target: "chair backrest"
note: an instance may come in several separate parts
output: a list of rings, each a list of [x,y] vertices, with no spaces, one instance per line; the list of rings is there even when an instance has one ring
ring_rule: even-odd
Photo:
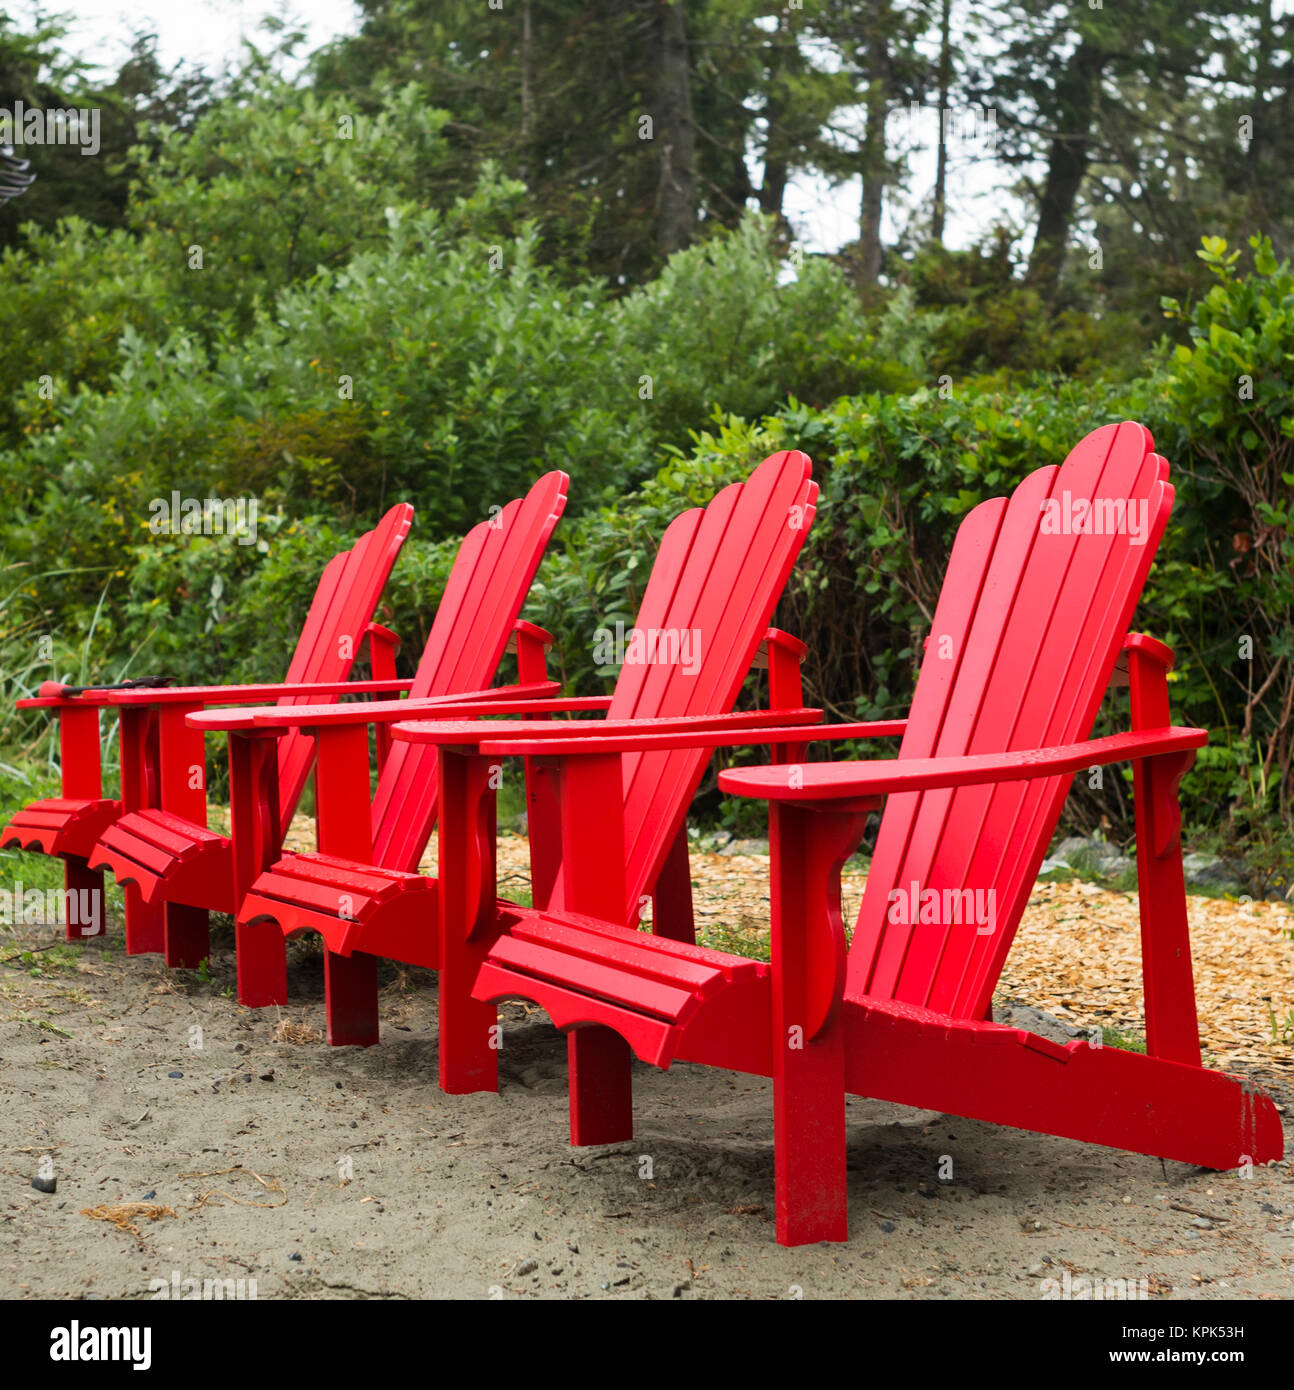
[[[489,520],[476,525],[461,542],[409,694],[411,699],[474,691],[490,686],[552,532],[565,507],[569,479],[565,473],[553,470],[540,478],[523,498],[515,499]],[[435,746],[395,742],[390,751],[373,799],[374,864],[393,869],[415,871],[430,836],[437,810],[437,752]]]
[[[411,528],[415,509],[407,503],[391,507],[375,528],[361,536],[350,550],[337,554],[324,568],[285,677],[285,683],[334,682],[348,680],[354,661],[362,649],[367,625],[371,622],[398,553]],[[298,729],[279,740],[277,752],[281,823],[287,827],[314,762],[314,739]],[[279,705],[330,703],[338,697],[301,696],[280,698]]]
[[[1062,466],[1042,468],[1025,478],[1009,498],[993,499],[975,508],[959,527],[919,675],[899,757],[949,756],[1040,748],[1088,738],[1173,503],[1166,460],[1154,453],[1151,434],[1137,423],[1125,423],[1096,430],[1077,445]],[[961,1018],[983,1018],[1073,778],[1060,777],[892,796],[886,806],[850,951],[847,994],[900,1000]]]
[[[767,458],[746,481],[725,487],[708,505],[678,516],[665,531],[636,619],[637,649],[631,634],[606,718],[615,719],[722,713],[732,708],[813,520],[818,487],[811,479],[811,460],[800,451],[786,451]],[[626,858],[626,923],[636,921],[639,899],[653,885],[699,783],[710,754],[703,750],[635,754],[623,757]],[[560,874],[550,904],[560,908],[563,894]]]

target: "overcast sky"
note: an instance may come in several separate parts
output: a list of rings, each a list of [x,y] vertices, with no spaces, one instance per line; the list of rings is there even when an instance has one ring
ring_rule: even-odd
[[[310,49],[358,28],[359,12],[352,0],[307,0],[303,3],[274,3],[270,0],[180,0],[177,4],[152,0],[78,0],[71,16],[69,40],[76,52],[89,61],[115,71],[127,54],[131,36],[143,30],[157,33],[161,57],[169,64],[188,59],[213,71],[236,59],[244,36],[263,45],[269,41],[257,29],[265,15],[281,15],[306,32]],[[966,246],[1013,202],[1004,191],[1004,175],[988,158],[981,137],[955,141],[949,184],[948,245]],[[806,251],[831,251],[856,238],[861,186],[857,178],[833,189],[822,180],[802,175],[787,189],[786,214]],[[909,204],[931,196],[935,163],[935,116],[915,123],[903,110],[892,115],[889,137],[909,150],[908,188],[891,192],[882,236],[892,241]],[[50,7],[57,13],[63,6],[56,0]],[[757,184],[760,174],[757,165],[752,171]]]

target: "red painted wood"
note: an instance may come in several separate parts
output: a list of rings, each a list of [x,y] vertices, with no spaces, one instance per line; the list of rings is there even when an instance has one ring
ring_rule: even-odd
[[[280,849],[283,833],[275,784],[277,765],[274,738],[254,731],[230,737],[229,744],[233,879],[236,903],[243,903],[260,872],[268,867]],[[272,925],[237,915],[235,922],[236,944],[237,996],[240,1003],[252,1007],[288,1003],[284,936]]]
[[[369,803],[369,744],[366,726],[348,725],[317,730],[316,804],[320,854],[365,863],[373,857]],[[328,1041],[332,1045],[371,1046],[379,1041],[376,960],[363,952],[344,957],[324,946],[325,995]],[[334,911],[341,918],[352,917],[354,904],[339,890]]]
[[[955,544],[911,708],[900,758],[999,752],[1072,743],[1087,737],[1172,502],[1163,460],[1154,455],[1148,433],[1136,424],[1098,429],[1073,450],[1061,469],[1041,469],[1023,482],[1010,500],[983,504],[968,521]],[[942,790],[890,802],[873,858],[873,887],[866,893],[851,953],[849,992],[901,998],[962,1014],[982,1014],[1068,789],[1066,777],[1002,787]],[[887,922],[889,884],[915,883],[923,890],[967,889],[995,894],[994,930],[981,934],[975,924],[907,927]],[[1043,534],[1041,508],[1068,495],[1146,504],[1143,544],[1130,534]]]
[[[498,1090],[499,1038],[496,1007],[472,996],[472,984],[485,959],[496,926],[495,799],[490,786],[491,762],[474,754],[445,749],[439,760],[439,792],[443,813],[439,832],[438,887],[440,906],[438,1015],[439,1019],[439,1085],[449,1095]]]
[[[515,615],[565,498],[566,476],[554,472],[505,511],[499,527],[483,523],[465,543],[465,571],[456,566],[421,665],[409,688],[415,698],[437,693],[436,680],[469,678],[484,686],[493,674],[492,667],[479,676],[472,660],[497,662]],[[394,636],[370,621],[385,574],[388,540],[380,527],[329,567],[306,622],[279,710],[301,710],[350,687],[342,684],[364,633],[373,643],[375,687],[393,685]],[[372,964],[356,958],[335,959],[331,952],[325,954],[326,992],[330,1002],[330,1034],[339,1041],[376,1042],[376,978]],[[151,872],[171,903],[235,910],[240,897],[224,902],[233,885],[231,845],[225,839],[203,873],[181,874],[178,860],[165,866],[131,864],[128,873]],[[256,783],[242,799],[246,816],[247,795],[273,794],[279,806],[275,824],[286,825],[315,754],[311,726],[295,722],[285,724],[277,741],[276,776],[259,763]],[[182,736],[169,731],[163,767],[163,803],[205,821],[205,801],[176,779],[174,769],[192,766],[194,743],[200,749],[204,726],[175,705]],[[239,939],[257,943],[245,979],[259,1002],[279,1002],[286,985],[281,961],[282,941],[271,943],[266,925],[240,924]],[[366,773],[363,791],[333,802],[320,834],[338,837],[352,811],[363,820],[364,839],[351,839],[352,856],[361,863],[372,857]],[[406,830],[422,816],[420,852],[429,832],[435,799],[419,808],[413,794],[391,803],[385,829]],[[201,951],[201,921],[196,910],[172,914],[184,942],[167,951],[175,960]],[[269,818],[262,807],[252,834],[258,871],[269,867],[273,854],[263,842]],[[501,626],[484,641],[473,627],[477,613],[495,614]],[[534,648],[539,630],[529,625],[522,637],[527,671],[535,670]],[[386,520],[398,519],[407,509],[396,509]]]
[[[571,1027],[567,1033],[569,1084],[569,1127],[572,1146],[591,1146],[622,1142],[633,1137],[632,1095],[628,1081],[632,1061],[629,1042],[611,1027],[599,1025]]]
[[[720,716],[729,710],[767,630],[770,616],[812,520],[817,491],[806,456],[792,451],[766,459],[746,483],[729,486],[703,511],[686,513],[668,527],[644,595],[636,628],[673,634],[676,660],[624,664],[608,712],[608,727],[644,727],[645,719],[694,728],[700,716]],[[638,921],[641,906],[657,883],[682,830],[687,806],[704,770],[708,749],[582,756],[561,763],[562,869],[547,900],[552,911],[594,915],[624,926]],[[609,1142],[632,1135],[630,1048],[596,1022],[570,1033],[572,1135],[580,1142]],[[446,999],[462,986],[441,974],[441,1058],[455,1046],[444,1010]],[[396,740],[435,746],[446,727],[442,723],[423,738],[415,726],[396,725]],[[447,893],[457,873],[479,875],[479,864],[469,858],[440,873]],[[442,936],[455,941],[461,933],[447,899],[442,899]],[[566,737],[549,733],[553,725],[534,725],[535,754]],[[779,658],[778,687],[798,690]],[[677,864],[663,890],[680,898]],[[619,812],[589,817],[588,806],[615,808]],[[571,965],[577,976],[590,977],[589,968]],[[616,1001],[603,999],[603,1016]],[[639,980],[640,994],[654,988]]]
[[[170,689],[153,691],[97,692],[80,704],[81,696],[52,702],[59,716],[64,796],[80,804],[67,810],[60,832],[45,837],[49,852],[66,854],[125,869],[126,950],[131,954],[162,951],[170,964],[195,964],[207,954],[205,908],[226,903],[199,901],[171,915],[154,891],[143,892],[136,871],[164,877],[166,867],[140,865],[123,851],[135,843],[133,815],[160,806],[202,828],[206,823],[206,778],[202,733],[186,724],[186,714],[202,708],[205,699],[231,695],[229,689]],[[368,621],[412,521],[412,507],[402,504],[389,510],[378,527],[325,567],[287,675],[291,682],[343,682],[353,661],[361,627]],[[119,696],[122,794],[119,804],[102,802],[97,708],[114,702],[113,695]],[[283,745],[280,786],[290,788],[293,807],[312,756],[312,743],[302,734]],[[124,841],[98,848],[81,844],[80,833],[91,818],[99,829],[98,845],[126,819]],[[314,688],[294,699],[328,700],[330,693]],[[21,831],[21,815],[0,837],[11,840],[10,829]],[[279,689],[269,686],[260,698],[273,698]],[[211,876],[199,876],[198,889],[204,889]],[[354,628],[355,643],[342,640]]]
[[[393,681],[397,678],[395,661],[401,645],[398,637],[394,632],[375,622],[369,622],[367,630],[370,655],[370,671],[374,680]],[[391,745],[389,726],[380,723],[375,729],[376,756],[379,773],[385,765]]]
[[[397,555],[412,525],[413,507],[403,504],[390,510],[375,529],[361,537],[351,551],[329,563],[332,575],[325,571],[302,630],[285,683],[344,681],[349,676]],[[279,742],[277,751],[281,820],[289,824],[313,762],[313,744],[305,730],[295,730]],[[313,696],[285,697],[280,703],[287,705],[317,702]]]
[[[669,939],[695,943],[695,925],[687,832],[684,824],[676,835],[655,882],[652,899],[652,930],[656,934]]]
[[[90,870],[85,859],[68,853],[64,858],[64,870],[65,888],[69,893],[88,894],[88,898],[84,897],[78,898],[78,902],[88,903],[93,913],[96,903],[99,923],[98,932],[85,931],[86,922],[73,924],[70,912],[65,925],[65,939],[69,941],[80,941],[91,935],[104,935],[106,931],[104,882],[102,872]]]
[[[744,670],[730,671],[737,652],[748,666],[810,519],[816,489],[807,480],[807,461],[798,455],[782,455],[764,464],[747,487],[728,489],[704,515],[674,529],[665,547],[649,592],[661,595],[660,625],[704,621],[696,671],[666,671],[648,698],[681,705],[680,688],[691,699],[699,689],[706,709],[730,707]],[[475,943],[465,948],[442,901],[441,930],[448,958],[441,975],[442,1083],[451,1090],[493,1083],[494,1059],[483,1055],[483,1038],[494,1016],[470,998],[470,987],[483,958]],[[436,803],[424,769],[434,767],[435,744],[401,739],[392,751],[374,799],[375,861],[396,869],[415,861],[427,839]],[[536,901],[563,896],[563,884],[578,863],[589,862],[590,833],[572,821],[563,838],[568,851],[559,876],[555,851],[536,833]],[[620,839],[611,853],[599,853],[598,890],[587,902],[598,909],[626,916],[628,860]],[[337,936],[358,942],[380,934],[404,960],[418,952],[414,942],[398,943],[382,914],[398,910],[394,902],[378,910],[362,930]],[[705,582],[714,572],[741,586],[750,598],[734,620],[731,605],[717,602],[705,590]],[[613,758],[599,775],[599,794],[621,803],[625,795],[621,761]],[[792,689],[790,666],[802,653],[791,638],[776,638],[779,688]],[[269,913],[285,891],[277,868],[273,884],[258,881],[253,910]],[[494,552],[492,536],[477,533],[464,545],[479,569]],[[478,834],[460,851],[474,860],[470,872],[478,877],[484,872]],[[629,666],[627,681],[650,683],[664,668]],[[673,817],[681,829],[686,789],[675,789]],[[543,769],[531,769],[527,782],[536,796],[545,785]],[[411,698],[440,694],[441,687],[416,681]],[[660,871],[654,865],[632,901],[632,911]],[[707,755],[683,756],[698,779]],[[518,668],[523,679],[538,680],[540,666]],[[573,775],[582,787],[594,773],[583,769]],[[452,607],[442,603],[447,626],[454,621]],[[618,688],[608,712],[626,698]],[[531,712],[549,714],[554,706],[539,704]],[[618,831],[622,821],[608,817],[608,829]],[[442,865],[451,841],[441,837]],[[792,507],[797,508],[796,526],[787,524]],[[667,754],[661,766],[681,762]],[[481,658],[498,660],[492,647]],[[348,716],[329,715],[330,724]]]
[[[479,524],[465,537],[441,598],[410,696],[414,701],[488,688],[512,635],[535,572],[565,506],[568,478],[554,471],[541,477],[524,498],[512,500],[493,520]],[[408,871],[416,869],[435,823],[437,806],[436,750],[402,744],[393,748],[372,800],[374,856],[380,864]],[[542,640],[534,647],[536,629],[529,626],[525,643],[526,674],[543,680]]]
[[[1198,1067],[1201,1061],[1181,849],[1178,786],[1196,758],[1193,749],[1134,763],[1134,799],[1137,821],[1139,903],[1145,903],[1141,921],[1147,1051],[1153,1055]],[[1172,665],[1171,652],[1167,657],[1140,644],[1129,652],[1131,719],[1134,730],[1152,727],[1169,718],[1167,674]]]
[[[778,1242],[788,1245],[848,1239],[845,1165],[844,1028],[835,1016],[836,992],[843,986],[845,944],[840,912],[838,871],[834,878],[834,901],[824,891],[828,858],[840,864],[856,845],[864,827],[862,816],[822,817],[800,807],[778,805],[770,815],[771,897],[772,1033],[775,1157],[775,1217]]]
[[[1219,1168],[1278,1158],[1283,1142],[1275,1106],[1254,1085],[1200,1068],[1180,858],[1177,785],[1206,734],[1170,726],[1165,673],[1172,654],[1150,639],[1127,638],[1133,732],[1093,740],[1090,735],[1172,502],[1166,466],[1139,425],[1097,430],[1061,466],[1030,475],[1012,496],[975,509],[957,537],[897,761],[780,766],[721,774],[723,789],[771,800],[773,965],[726,978],[646,967],[615,905],[621,870],[610,865],[615,836],[598,820],[563,879],[565,895],[584,895],[601,926],[562,910],[512,916],[486,957],[473,992],[483,1002],[518,996],[537,1000],[570,1035],[573,1127],[583,1141],[624,1137],[629,1131],[627,1052],[662,1068],[677,1058],[773,1077],[778,1239],[788,1244],[846,1237],[844,1097],[847,1091]],[[990,996],[1074,771],[1127,759],[1134,760],[1149,1055],[1075,1042],[1062,1046],[986,1019]],[[750,741],[788,753],[809,740],[856,729],[634,727],[622,722],[611,732],[546,739],[521,725],[442,727],[432,737],[482,759],[507,753],[546,754],[562,766],[564,811],[573,835],[580,810],[607,804],[599,779],[614,753],[647,757]],[[865,815],[889,795],[847,968],[839,910],[839,865],[862,831]],[[997,895],[996,912],[988,923],[890,919],[891,893],[910,887]],[[1135,506],[1139,535],[1127,528],[1053,530],[1042,521],[1079,498]],[[718,953],[655,939],[689,966],[718,962]]]
[[[810,480],[810,459],[794,450],[767,458],[745,482],[725,488],[701,514],[687,513],[668,529],[646,589],[637,622],[637,628],[691,635],[693,670],[681,664],[625,665],[620,674],[607,719],[709,714],[729,710],[753,661],[816,511],[817,485]],[[655,880],[677,834],[708,760],[706,753],[684,750],[631,756],[623,760],[625,823],[631,828],[626,865],[626,911],[631,913]]]
[[[330,858],[337,902],[330,919],[316,900],[320,877],[311,866],[295,886],[282,861],[265,860],[249,887],[239,919],[258,931],[275,924],[284,934],[319,929],[325,938],[325,989],[330,1043],[368,1045],[378,1041],[376,970],[373,954],[357,948],[360,938],[382,943],[383,954],[428,965],[438,960],[438,921],[399,896],[372,903],[362,892],[365,868],[373,863],[397,874],[415,897],[423,885],[413,872],[430,836],[437,812],[436,750],[401,744],[392,748],[381,770],[375,795],[369,799],[365,750],[368,723],[409,713],[409,703],[477,693],[489,685],[507,645],[515,642],[526,694],[557,688],[544,680],[544,653],[552,638],[517,616],[565,502],[568,478],[558,471],[542,477],[524,498],[513,500],[497,517],[474,528],[461,544],[406,703],[357,705],[333,718],[310,724],[315,705],[295,709],[288,720],[252,710],[245,720],[194,720],[203,727],[260,727],[279,736],[289,729],[312,729],[320,741],[316,806],[322,858]],[[353,915],[357,898],[370,908],[361,924]],[[486,1012],[467,998],[468,1016]],[[325,764],[325,747],[336,754]]]

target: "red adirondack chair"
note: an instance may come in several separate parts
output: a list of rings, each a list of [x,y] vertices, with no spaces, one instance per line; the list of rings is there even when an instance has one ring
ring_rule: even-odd
[[[632,1136],[629,1053],[662,1068],[677,1058],[773,1077],[777,1234],[783,1244],[846,1239],[845,1095],[849,1092],[1222,1169],[1278,1159],[1284,1142],[1273,1102],[1250,1083],[1201,1067],[1182,870],[1177,788],[1207,734],[1170,725],[1166,679],[1172,652],[1146,636],[1124,637],[1172,505],[1167,466],[1142,426],[1126,423],[1089,434],[1060,466],[1037,470],[1010,497],[979,505],[960,526],[907,721],[822,729],[636,734],[630,728],[563,744],[565,822],[581,848],[568,857],[564,911],[481,913],[479,903],[492,900],[489,855],[470,840],[442,870],[443,936],[471,939],[482,962],[472,994],[484,1007],[515,996],[539,1002],[569,1035],[573,1143],[615,1142]],[[987,1018],[994,987],[1076,770],[1133,760],[1148,1055],[1078,1040],[1062,1046]],[[771,965],[634,933],[615,912],[626,876],[625,821],[609,813],[619,760],[760,741],[779,745],[783,765],[721,773],[722,788],[771,801]],[[439,743],[459,742],[456,778],[471,777],[475,764],[546,747],[516,724],[432,731]],[[885,794],[889,795],[849,955],[840,914],[839,869]],[[784,765],[790,746],[825,737],[852,738],[903,734],[898,760]],[[1090,728],[1123,646],[1130,666],[1132,732],[1093,740]]]
[[[103,872],[88,862],[100,837],[129,809],[156,800],[160,748],[170,750],[183,716],[176,708],[247,698],[263,701],[280,694],[285,702],[307,699],[316,703],[353,689],[394,695],[408,684],[394,680],[395,634],[371,620],[395,560],[412,526],[413,506],[401,503],[388,510],[379,525],[327,564],[319,581],[283,685],[228,687],[141,687],[120,715],[121,797],[104,797],[100,744],[100,711],[114,703],[114,691],[104,686],[68,696],[58,682],[44,682],[37,696],[16,702],[19,708],[49,708],[59,720],[62,796],[28,803],[0,832],[0,846],[14,845],[64,858],[66,887],[102,894]],[[162,918],[131,888],[126,891],[128,953],[162,950]],[[285,752],[285,785],[300,789],[308,772],[311,752],[304,738]],[[372,680],[359,684],[347,679],[366,636],[370,646]],[[159,775],[188,782],[191,771],[188,763],[164,757]],[[69,921],[69,940],[77,932]]]
[[[204,707],[185,692],[118,691],[110,698],[131,711],[158,700],[171,720],[172,745],[163,755],[157,804],[133,805],[102,835],[91,856],[91,867],[110,867],[120,882],[134,885],[149,903],[164,904],[168,964],[195,965],[208,953],[208,915],[211,910],[235,913],[241,898],[235,861],[253,849],[253,838],[241,843],[236,831],[227,836],[208,830],[205,792],[184,778],[184,769],[203,763],[203,729],[186,720]],[[551,533],[565,505],[568,477],[556,470],[539,479],[524,499],[517,499],[467,534],[458,552],[414,680],[401,684],[422,705],[449,691],[458,701],[493,698],[500,693],[485,690],[509,641],[516,643],[524,685],[510,690],[538,697],[559,687],[543,680],[545,633],[515,620]],[[329,708],[360,730],[364,741],[363,790],[347,789],[368,805],[367,711],[381,705],[328,705],[284,699],[269,708],[284,721],[281,732],[255,760],[259,781],[273,773],[273,791],[252,831],[257,852],[278,851],[316,754],[309,726],[292,718],[303,710]],[[239,928],[235,945],[240,997],[245,1002],[286,1002],[286,970],[282,940],[264,932],[251,939]],[[410,750],[389,750],[389,740],[379,739],[377,750],[387,794]],[[276,693],[273,687],[237,692],[237,702],[255,704]],[[315,778],[319,802],[331,798],[331,784],[321,768]],[[231,792],[235,813],[245,784],[241,782]]]
[[[326,984],[329,1041],[370,1044],[378,1037],[374,964],[376,956],[440,969],[441,1083],[449,1092],[478,1089],[482,1075],[494,1076],[495,1054],[476,1025],[483,1010],[468,997],[475,969],[470,942],[445,939],[438,928],[440,900],[435,880],[413,873],[438,812],[435,747],[402,741],[408,760],[384,777],[370,817],[362,813],[362,723],[365,718],[408,719],[410,705],[392,704],[289,714],[312,725],[319,742],[319,854],[285,856],[254,879],[238,913],[248,931],[320,932],[332,972]],[[657,661],[624,664],[613,696],[490,705],[490,711],[545,716],[545,722],[526,725],[552,739],[588,731],[600,724],[549,720],[554,713],[603,711],[613,719],[632,718],[636,727],[653,727],[659,716],[689,716],[688,727],[748,727],[821,717],[801,707],[799,664],[804,645],[766,626],[813,517],[816,490],[805,455],[789,451],[767,459],[746,482],[725,488],[706,508],[686,512],[667,529],[643,598],[636,632],[657,634]],[[706,758],[684,756],[662,765],[651,757],[629,772],[628,796],[636,828],[632,879],[616,908],[625,921],[637,920],[641,902],[654,895],[657,913],[678,935],[691,935],[691,893],[683,819]],[[533,900],[561,900],[555,793],[542,758],[527,766]],[[463,803],[459,787],[440,802],[440,860],[456,853],[465,835],[493,846],[493,825],[448,812]],[[727,715],[763,639],[768,649],[771,711]],[[275,711],[197,717],[192,723],[232,730],[231,766],[249,755],[239,729],[271,734],[285,726]],[[255,798],[248,794],[245,815],[254,816]],[[235,794],[235,839],[242,800]]]

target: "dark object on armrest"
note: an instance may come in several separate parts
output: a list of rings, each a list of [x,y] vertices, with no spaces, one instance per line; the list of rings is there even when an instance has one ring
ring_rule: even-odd
[[[51,695],[61,697],[68,697],[94,691],[108,691],[170,686],[175,680],[170,676],[154,676],[131,679],[114,684],[90,685],[81,686],[59,685],[53,682],[43,682],[40,692],[43,695]]]

